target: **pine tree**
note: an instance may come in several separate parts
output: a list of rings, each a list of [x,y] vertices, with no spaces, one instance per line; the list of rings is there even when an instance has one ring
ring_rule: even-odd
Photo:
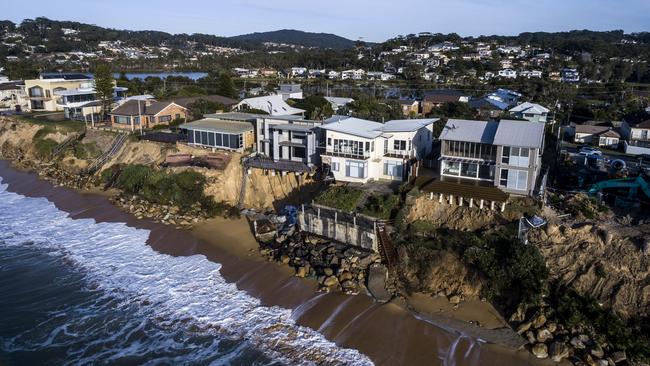
[[[114,81],[108,65],[104,64],[101,64],[96,67],[94,74],[95,86],[96,93],[102,104],[102,112],[104,115],[109,107],[110,109],[110,104],[113,98],[113,92],[114,88],[113,81]]]

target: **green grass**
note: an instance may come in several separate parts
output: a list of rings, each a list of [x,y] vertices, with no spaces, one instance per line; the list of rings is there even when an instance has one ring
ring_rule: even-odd
[[[355,210],[363,194],[360,190],[347,187],[337,186],[331,186],[325,191],[318,195],[314,200],[314,203],[334,208],[347,212],[351,212]]]
[[[95,141],[90,143],[77,143],[73,148],[73,153],[76,158],[84,160],[87,159],[93,159],[97,157],[101,154],[101,150]]]
[[[379,196],[369,196],[361,210],[362,214],[386,220],[391,218],[394,211],[398,206],[399,202],[399,196],[392,194],[387,194]]]
[[[53,149],[58,146],[57,142],[51,139],[37,139],[34,144],[36,152],[38,157],[43,159],[51,157]]]
[[[38,118],[34,116],[21,116],[17,117],[20,122],[43,126],[48,129],[48,133],[56,131],[59,131],[63,133],[72,132],[79,132],[83,131],[85,126],[83,122],[64,120],[66,121],[51,121],[43,119]]]

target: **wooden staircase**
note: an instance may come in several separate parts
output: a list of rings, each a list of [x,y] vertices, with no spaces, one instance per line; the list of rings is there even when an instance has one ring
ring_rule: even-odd
[[[63,142],[58,145],[52,150],[51,157],[53,158],[57,156],[68,147],[80,140],[84,137],[86,132],[85,129],[83,131],[76,133],[73,134],[66,138]]]
[[[120,151],[126,141],[128,137],[128,133],[121,133],[116,136],[110,148],[100,156],[83,172],[87,175],[91,175],[100,170],[103,165]]]
[[[398,261],[398,255],[396,249],[393,244],[392,241],[386,232],[385,225],[382,223],[378,223],[376,231],[378,240],[378,245],[379,253],[383,261],[386,265],[389,270],[395,269],[397,265]]]

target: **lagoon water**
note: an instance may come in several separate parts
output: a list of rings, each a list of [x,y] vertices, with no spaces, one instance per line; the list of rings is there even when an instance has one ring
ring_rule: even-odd
[[[92,219],[73,219],[44,198],[33,198],[6,191],[6,185],[0,185],[0,310],[0,364],[19,365],[71,365],[104,364],[148,365],[173,364],[222,365],[338,364],[367,365],[372,362],[358,351],[337,346],[314,330],[295,324],[290,310],[274,306],[262,306],[260,301],[226,282],[219,272],[220,265],[198,255],[176,257],[159,253],[146,244],[150,231],[131,227],[121,223],[97,222]]]
[[[149,73],[144,72],[140,73],[125,73],[126,78],[130,80],[137,78],[144,79],[148,77],[157,77],[163,79],[169,76],[181,76],[189,78],[193,80],[197,80],[201,78],[205,77],[209,74],[205,72],[153,72]],[[120,77],[120,73],[114,73],[113,76],[116,79]]]

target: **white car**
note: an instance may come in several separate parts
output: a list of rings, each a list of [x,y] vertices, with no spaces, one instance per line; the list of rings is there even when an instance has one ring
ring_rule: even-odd
[[[588,156],[593,155],[597,155],[601,156],[603,152],[595,148],[586,146],[587,147],[584,147],[580,148],[579,153],[581,155]]]

